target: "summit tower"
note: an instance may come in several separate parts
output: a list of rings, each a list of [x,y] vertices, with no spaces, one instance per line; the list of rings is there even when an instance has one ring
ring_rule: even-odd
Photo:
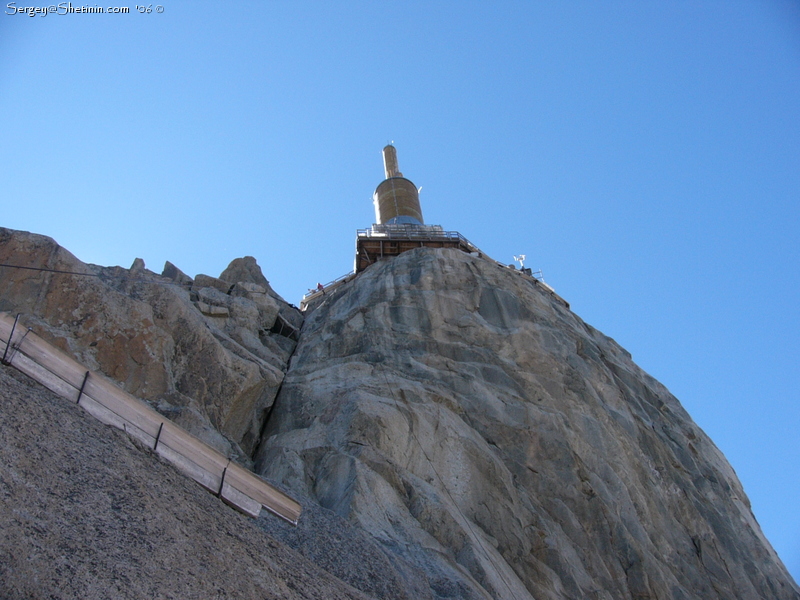
[[[377,186],[373,195],[373,201],[375,212],[375,222],[371,228],[357,231],[355,264],[354,271],[358,273],[377,261],[391,258],[403,252],[421,247],[453,248],[468,252],[481,252],[458,232],[446,231],[439,225],[425,225],[423,219],[418,188],[400,172],[395,147],[390,144],[382,149],[385,179]]]
[[[419,199],[419,192],[416,186],[399,171],[396,148],[390,144],[383,148],[385,180],[379,184],[373,195],[376,218],[376,224],[382,225],[387,224],[392,225],[399,224],[424,225]]]

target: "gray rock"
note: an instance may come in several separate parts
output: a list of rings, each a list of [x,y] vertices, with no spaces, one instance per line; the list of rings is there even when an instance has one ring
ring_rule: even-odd
[[[504,598],[799,599],[800,592],[760,530],[738,479],[724,457],[665,388],[636,366],[618,344],[583,322],[550,292],[517,272],[454,250],[418,249],[374,265],[327,296],[307,319],[256,458],[261,472],[368,532],[385,550],[411,566],[408,573],[426,573],[432,597]]]
[[[162,272],[162,276],[170,279],[181,285],[188,287],[191,287],[193,280],[173,264],[169,261],[166,261]]]
[[[281,304],[287,304],[284,299],[277,294],[272,288],[254,257],[246,256],[246,257],[234,259],[220,275],[220,279],[234,286],[238,284],[240,293],[250,292],[251,293],[265,293]]]
[[[210,305],[202,301],[198,301],[194,303],[198,310],[205,315],[215,317],[228,317],[230,314],[229,310],[224,306],[220,306]]]
[[[231,294],[234,297],[243,297],[253,302],[258,309],[261,328],[271,329],[274,325],[282,306],[271,296],[267,294],[267,289],[256,284],[244,282],[238,282],[232,287]]]
[[[91,369],[100,371],[121,383],[127,391],[158,406],[171,406],[171,415],[180,421],[179,412],[186,409],[185,422],[203,421],[197,430],[214,430],[228,439],[234,457],[248,465],[266,416],[282,381],[290,352],[271,340],[256,302],[242,298],[233,298],[219,289],[231,286],[212,277],[195,281],[197,305],[193,305],[187,290],[147,271],[139,258],[129,270],[117,267],[105,268],[84,264],[50,238],[0,228],[0,262],[86,274],[81,276],[4,268],[0,274],[0,310],[24,313],[26,322],[38,333]]]
[[[199,300],[200,301],[212,306],[229,307],[231,303],[231,299],[229,295],[215,287],[207,286],[200,287],[196,280],[192,291],[196,293]]]
[[[255,296],[265,295],[267,291],[267,288],[263,286],[257,284],[245,282],[237,282],[232,289],[232,294],[234,290],[241,295],[257,295]]]
[[[145,264],[144,260],[140,258],[136,258],[132,264],[129,270],[131,276],[135,276],[140,275],[145,272]]]
[[[220,274],[219,278],[232,284],[241,282],[255,284],[266,290],[271,288],[268,281],[264,276],[262,271],[255,258],[251,256],[234,259],[224,271]]]
[[[202,274],[198,274],[195,278],[192,287],[193,290],[198,290],[204,288],[214,288],[225,294],[227,294],[232,286],[227,282],[217,278]]]
[[[220,279],[232,284],[231,294],[245,296],[257,302],[266,316],[270,315],[277,306],[277,316],[271,320],[265,316],[265,321],[270,321],[266,327],[279,335],[296,340],[304,320],[302,313],[295,307],[287,302],[273,290],[263,273],[255,258],[249,256],[241,258],[234,259],[220,275]],[[289,333],[288,328],[292,329],[296,334]],[[279,319],[281,323],[275,323]]]

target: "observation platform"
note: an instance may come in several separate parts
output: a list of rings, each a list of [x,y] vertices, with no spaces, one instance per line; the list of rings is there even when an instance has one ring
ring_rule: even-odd
[[[459,233],[452,231],[444,231],[441,226],[433,225],[401,224],[374,224],[371,228],[357,230],[355,265],[355,273],[359,273],[375,262],[397,256],[406,251],[421,247],[442,248],[454,248],[469,253],[481,251]]]

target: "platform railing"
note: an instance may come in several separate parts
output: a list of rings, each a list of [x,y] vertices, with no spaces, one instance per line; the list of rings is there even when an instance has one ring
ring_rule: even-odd
[[[323,285],[322,288],[313,289],[309,289],[307,293],[302,297],[300,304],[300,310],[304,311],[308,304],[311,301],[327,292],[331,291],[353,278],[355,274],[354,270],[335,279]]]
[[[458,231],[445,231],[440,226],[414,225],[374,225],[370,229],[357,229],[357,237],[361,239],[397,239],[419,241],[449,241],[458,240],[472,251],[479,252],[481,251]]]

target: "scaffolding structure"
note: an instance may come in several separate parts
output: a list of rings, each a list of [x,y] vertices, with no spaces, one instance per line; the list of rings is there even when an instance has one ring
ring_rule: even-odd
[[[374,224],[371,228],[357,230],[355,264],[354,269],[355,273],[359,273],[372,264],[381,260],[394,257],[406,251],[421,247],[442,248],[454,248],[468,253],[481,252],[478,248],[458,232],[444,230],[441,226],[433,225],[393,224]]]

